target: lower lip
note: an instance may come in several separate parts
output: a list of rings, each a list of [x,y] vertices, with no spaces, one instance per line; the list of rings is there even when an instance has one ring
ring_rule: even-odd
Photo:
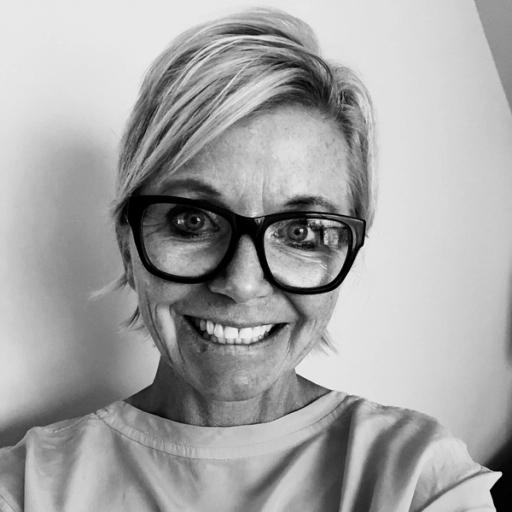
[[[183,317],[186,321],[186,323],[201,341],[205,344],[217,347],[226,347],[230,349],[237,348],[248,349],[246,348],[258,347],[273,342],[276,337],[283,329],[288,324],[276,324],[269,332],[269,334],[260,340],[250,343],[221,343],[213,341],[203,337],[202,333],[195,325],[192,319],[184,315]]]

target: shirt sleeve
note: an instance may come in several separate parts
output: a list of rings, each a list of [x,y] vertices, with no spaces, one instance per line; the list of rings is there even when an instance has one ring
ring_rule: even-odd
[[[456,438],[450,437],[438,440],[430,446],[426,453],[420,477],[414,495],[411,510],[419,512],[490,512],[495,511],[490,491],[495,482],[499,479],[501,473],[491,471],[472,460],[464,443]]]
[[[491,497],[490,490],[502,473],[488,472],[478,474],[458,484],[437,498],[422,510],[422,512],[495,512],[495,508]]]
[[[2,448],[0,450],[0,512],[20,512],[23,508],[24,481],[25,459],[25,448],[24,439],[15,446]]]
[[[0,512],[16,512],[16,509],[12,508],[6,500],[0,495]]]

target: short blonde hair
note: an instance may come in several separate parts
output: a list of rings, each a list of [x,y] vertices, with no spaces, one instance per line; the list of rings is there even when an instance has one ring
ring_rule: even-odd
[[[190,29],[179,36],[156,59],[147,73],[121,143],[116,190],[112,213],[121,252],[126,238],[125,206],[129,197],[148,183],[173,173],[188,162],[209,143],[235,123],[259,112],[284,104],[297,104],[316,109],[335,121],[346,139],[349,155],[349,193],[352,203],[352,215],[365,219],[369,228],[373,220],[375,187],[373,175],[373,118],[371,102],[365,87],[356,75],[346,67],[330,64],[320,56],[317,41],[310,27],[299,19],[276,9],[252,9],[212,21]],[[126,271],[116,282],[115,287],[121,287],[129,283]],[[128,323],[133,326],[139,319],[138,308]]]

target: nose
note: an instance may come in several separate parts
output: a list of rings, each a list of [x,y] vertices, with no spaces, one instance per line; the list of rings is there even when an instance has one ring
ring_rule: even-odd
[[[234,255],[227,267],[218,275],[213,278],[208,284],[209,288],[212,292],[221,294],[229,297],[237,303],[243,303],[252,301],[254,299],[262,298],[272,293],[273,289],[271,284],[265,278],[258,257],[254,243],[248,235],[243,235],[240,239]]]

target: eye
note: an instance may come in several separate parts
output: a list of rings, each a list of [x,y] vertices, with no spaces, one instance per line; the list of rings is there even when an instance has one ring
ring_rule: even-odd
[[[201,229],[206,223],[205,215],[203,213],[192,211],[194,212],[183,212],[177,215],[171,216],[171,221],[174,226],[180,229],[187,231],[197,231]]]
[[[308,226],[303,224],[302,222],[295,222],[289,224],[286,228],[286,236],[290,241],[298,243],[303,242],[307,240],[309,235],[313,234]]]
[[[305,250],[310,250],[318,246],[319,240],[318,241],[319,236],[318,229],[313,225],[311,220],[301,218],[276,222],[269,233],[273,240],[288,247]]]
[[[178,207],[176,207],[169,211],[167,216],[170,224],[176,231],[185,234],[194,235],[198,234],[211,233],[217,231],[218,227],[212,220],[206,212],[197,209]]]
[[[287,247],[302,251],[336,251],[346,247],[350,238],[350,234],[347,226],[336,220],[316,218],[296,218],[275,222],[267,233],[274,244],[280,244]]]

